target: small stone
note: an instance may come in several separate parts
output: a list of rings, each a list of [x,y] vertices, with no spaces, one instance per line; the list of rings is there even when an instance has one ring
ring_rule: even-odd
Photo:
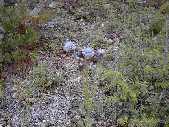
[[[97,49],[95,54],[97,58],[98,56],[99,58],[103,56],[105,54],[105,50],[103,49]]]
[[[113,48],[113,51],[116,51],[120,48],[116,46],[116,47]]]
[[[56,2],[54,1],[48,5],[50,6],[48,7],[55,9],[56,7]]]
[[[75,119],[79,120],[81,118],[79,117],[81,116],[77,115],[76,114]]]
[[[32,16],[38,16],[42,8],[43,7],[35,7],[30,13],[29,15]]]

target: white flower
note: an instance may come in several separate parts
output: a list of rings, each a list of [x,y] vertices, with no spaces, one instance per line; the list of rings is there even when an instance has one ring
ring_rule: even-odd
[[[85,58],[90,58],[94,56],[95,54],[94,49],[89,47],[82,49],[82,53]]]
[[[76,49],[76,46],[74,41],[66,40],[66,41],[63,48],[64,51],[68,52],[72,51]]]
[[[105,54],[105,50],[103,49],[97,49],[96,54],[100,56],[101,55]]]

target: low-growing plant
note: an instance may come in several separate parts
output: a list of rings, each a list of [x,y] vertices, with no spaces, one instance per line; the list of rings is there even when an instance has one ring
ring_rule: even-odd
[[[60,74],[59,72],[55,74],[49,72],[49,71],[46,64],[38,64],[37,66],[33,68],[33,76],[32,74],[33,80],[33,86],[35,86],[41,90],[45,92],[48,88],[53,87],[52,85],[55,85],[56,87],[59,86],[60,83],[63,82],[64,78],[63,80],[63,76],[61,72]]]
[[[1,80],[0,78],[0,96],[1,98],[4,94],[4,80]]]
[[[22,3],[21,3],[17,6],[15,6],[11,8],[2,6],[0,9],[0,13],[1,17],[0,18],[1,22],[1,26],[4,28],[5,32],[5,34],[4,39],[3,39],[1,44],[0,45],[0,51],[2,55],[2,59],[1,64],[3,64],[3,66],[7,63],[11,63],[15,62],[24,57],[25,57],[25,53],[19,49],[19,46],[23,45],[27,45],[29,44],[33,45],[38,38],[38,33],[32,28],[34,27],[19,27],[21,22],[22,22],[23,17],[27,14],[24,12],[26,12],[25,8],[22,7]],[[20,31],[23,31],[23,33],[18,32]],[[22,25],[24,25],[23,23]]]
[[[83,90],[84,102],[84,106],[87,112],[90,112],[93,108],[93,104],[92,97],[90,92],[91,92],[89,88],[88,75],[89,77],[88,73],[89,73],[87,69],[85,70],[84,71],[84,75]]]

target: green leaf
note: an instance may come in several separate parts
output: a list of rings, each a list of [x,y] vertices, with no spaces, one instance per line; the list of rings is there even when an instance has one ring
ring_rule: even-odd
[[[165,89],[169,88],[169,82],[168,81],[164,82],[156,83],[156,86],[160,87],[164,89]]]

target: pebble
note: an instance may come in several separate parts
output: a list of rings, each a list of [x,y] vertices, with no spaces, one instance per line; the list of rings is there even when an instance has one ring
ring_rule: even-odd
[[[40,7],[35,7],[30,13],[29,15],[32,16],[38,16],[42,8]]]
[[[49,4],[49,8],[55,9],[56,7],[56,2],[54,1]]]
[[[100,57],[99,58],[103,56],[105,54],[105,50],[103,49],[97,49],[96,52],[96,57]]]
[[[56,25],[56,23],[52,21],[50,21],[46,24],[47,26],[47,28],[54,28]]]

